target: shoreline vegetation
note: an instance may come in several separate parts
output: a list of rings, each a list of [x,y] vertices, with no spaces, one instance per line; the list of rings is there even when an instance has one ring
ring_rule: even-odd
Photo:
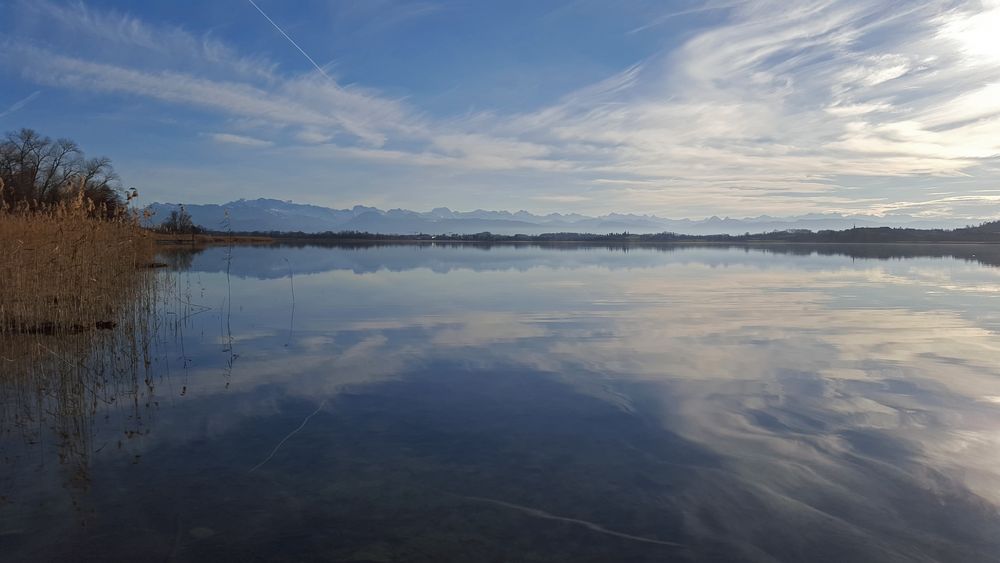
[[[979,225],[949,230],[875,227],[815,231],[803,230],[776,231],[738,235],[689,235],[669,232],[648,234],[620,233],[601,234],[562,232],[533,235],[505,235],[486,232],[471,234],[390,234],[350,231],[312,233],[275,231],[246,231],[236,232],[199,229],[197,234],[155,234],[159,244],[218,244],[308,242],[383,242],[406,243],[414,242],[481,243],[536,243],[653,244],[720,244],[727,245],[776,243],[781,244],[983,244],[1000,243],[1000,220]]]
[[[112,328],[121,302],[132,297],[137,280],[144,275],[141,271],[153,265],[154,245],[149,232],[141,227],[137,216],[124,205],[96,202],[87,196],[84,180],[71,180],[59,189],[64,198],[48,203],[37,200],[20,200],[10,205],[4,197],[0,198],[0,277],[4,281],[0,294],[0,337],[12,334],[48,334],[77,333],[90,330]],[[6,194],[6,182],[0,177],[0,196]]]
[[[120,404],[122,435],[131,438],[143,431],[144,397],[150,396],[152,382],[149,378],[154,311],[157,305],[158,274],[151,268],[155,247],[152,237],[123,206],[114,211],[85,198],[81,189],[74,198],[49,204],[19,203],[12,207],[0,202],[0,355],[0,428],[21,434],[26,448],[37,443],[55,447],[72,491],[88,487],[90,461],[97,446],[92,442],[94,417]],[[29,455],[13,451],[2,455]]]
[[[124,189],[108,157],[87,158],[76,143],[68,139],[51,139],[28,128],[6,134],[0,142],[0,278],[0,339],[10,335],[76,333],[110,327],[123,300],[131,298],[142,268],[152,262],[154,244],[147,231],[141,227],[138,212],[129,207],[138,194],[134,188]]]
[[[156,246],[150,231],[141,227],[138,212],[129,208],[138,192],[122,188],[108,158],[86,158],[74,142],[64,139],[52,140],[25,128],[0,139],[0,378],[0,429],[24,434],[23,444],[53,443],[74,484],[86,487],[88,460],[93,451],[91,429],[94,415],[122,404],[122,431],[129,437],[142,430],[142,397],[148,396],[152,382],[148,377],[160,274],[152,269]]]
[[[128,214],[109,215],[93,212],[96,204],[80,196],[74,200],[48,205],[0,207],[0,277],[4,282],[0,297],[0,335],[74,333],[112,327],[120,302],[131,297],[135,283],[153,263],[154,248],[152,237]]]

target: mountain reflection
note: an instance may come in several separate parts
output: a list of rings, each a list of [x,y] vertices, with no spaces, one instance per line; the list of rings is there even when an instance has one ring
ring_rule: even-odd
[[[312,538],[292,550],[300,558],[438,560],[452,558],[579,560],[1000,560],[1000,347],[998,340],[1000,271],[984,266],[982,248],[797,248],[639,247],[623,252],[591,247],[572,248],[366,245],[362,247],[234,248],[229,281],[218,267],[224,249],[209,249],[190,257],[190,269],[175,275],[191,301],[214,309],[188,319],[185,334],[164,356],[186,359],[152,394],[161,403],[157,423],[141,442],[142,465],[129,465],[111,450],[93,455],[95,520],[88,531],[65,528],[65,539],[51,545],[33,528],[0,535],[0,545],[22,554],[118,553],[97,535],[119,537],[115,524],[131,518],[140,531],[128,541],[156,553],[208,560],[222,548],[267,556],[289,534]],[[14,529],[15,512],[37,500],[27,493],[0,512],[3,530]],[[339,529],[336,542],[321,530]]]
[[[693,245],[677,244],[645,245],[599,245],[579,243],[529,244],[499,244],[339,242],[326,244],[279,243],[270,247],[273,252],[258,252],[259,248],[250,246],[166,249],[163,254],[165,262],[175,268],[202,272],[223,273],[229,265],[231,275],[263,279],[286,278],[290,269],[296,273],[318,273],[345,269],[356,273],[370,273],[382,270],[397,271],[424,268],[443,274],[458,268],[477,271],[514,270],[522,271],[536,267],[570,267],[597,266],[610,269],[655,267],[669,261],[699,261],[707,264],[724,265],[737,263],[754,264],[769,267],[776,263],[767,259],[768,254],[785,255],[789,258],[826,257],[844,257],[863,260],[957,259],[989,266],[1000,266],[1000,247],[988,244],[866,244],[844,245],[820,244]],[[801,260],[806,267],[818,265]],[[238,259],[227,262],[230,255]]]

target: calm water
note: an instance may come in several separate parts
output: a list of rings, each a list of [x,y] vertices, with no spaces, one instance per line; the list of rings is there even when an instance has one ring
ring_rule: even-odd
[[[989,247],[764,248],[615,248],[436,246],[213,248],[191,256],[171,256],[150,364],[135,391],[94,409],[75,445],[60,437],[59,412],[1,430],[0,451],[0,559],[6,561],[65,560],[596,561],[1000,561],[1000,273]]]

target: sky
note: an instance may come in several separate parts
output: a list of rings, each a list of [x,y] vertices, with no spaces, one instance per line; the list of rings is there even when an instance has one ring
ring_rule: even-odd
[[[611,212],[653,213],[667,218],[832,213],[987,219],[1000,216],[1000,1],[779,0],[658,1],[646,0],[428,0],[179,0],[58,2],[50,0],[0,0],[0,133],[27,128],[77,141],[90,156],[110,156],[125,185],[137,187],[144,201],[211,203],[265,197],[337,207],[496,209],[599,214]]]

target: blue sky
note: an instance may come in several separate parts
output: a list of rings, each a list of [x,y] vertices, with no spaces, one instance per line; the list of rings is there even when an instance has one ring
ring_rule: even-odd
[[[30,127],[50,136],[75,138],[91,155],[110,155],[127,185],[139,187],[143,201],[217,202],[264,196],[339,207],[361,204],[419,209],[439,207],[599,213],[635,212],[674,217],[777,215],[829,212],[983,218],[1000,214],[1000,2],[819,0],[674,2],[536,1],[255,0],[257,4],[292,40],[286,39],[248,0],[119,2],[97,1],[0,0],[0,131]]]

